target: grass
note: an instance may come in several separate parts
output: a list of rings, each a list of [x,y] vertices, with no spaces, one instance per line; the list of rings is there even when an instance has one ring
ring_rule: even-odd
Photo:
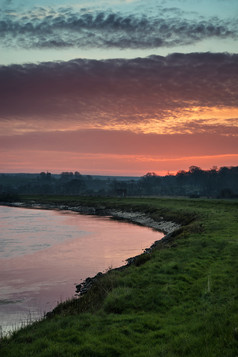
[[[24,197],[26,203],[33,199],[40,203],[68,204],[73,206],[78,204],[104,208],[117,207],[123,209],[145,212],[155,219],[160,217],[182,223],[183,227],[166,243],[159,244],[150,255],[142,256],[131,266],[121,271],[110,270],[100,278],[90,291],[81,298],[59,304],[49,317],[16,332],[9,338],[3,338],[0,343],[0,357],[37,356],[41,357],[106,356],[150,357],[167,356],[238,357],[238,205],[238,201],[177,199],[95,198],[51,197]]]

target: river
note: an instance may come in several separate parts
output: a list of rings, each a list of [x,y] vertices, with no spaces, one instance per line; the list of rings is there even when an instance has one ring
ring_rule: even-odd
[[[1,226],[0,237],[0,331],[3,335],[40,318],[47,312],[53,309],[58,303],[74,296],[75,290],[75,285],[80,283],[87,277],[96,275],[99,271],[103,272],[110,268],[114,268],[125,264],[127,258],[140,254],[146,248],[151,246],[153,242],[163,237],[163,234],[146,227],[142,227],[129,223],[115,221],[108,217],[90,216],[67,211],[56,211],[0,206],[0,222]]]

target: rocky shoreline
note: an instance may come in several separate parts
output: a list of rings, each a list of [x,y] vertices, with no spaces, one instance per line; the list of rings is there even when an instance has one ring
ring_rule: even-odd
[[[1,203],[0,201],[0,205],[5,205],[15,207],[38,209],[61,210],[66,210],[80,213],[81,214],[94,215],[103,216],[107,216],[114,219],[125,221],[140,225],[145,226],[164,233],[167,234],[171,233],[180,227],[180,225],[176,223],[170,221],[166,221],[162,216],[159,221],[154,220],[149,216],[144,213],[132,211],[127,211],[116,209],[112,209],[103,207],[77,206],[63,205],[49,204],[27,203],[22,202],[6,203]]]
[[[162,246],[167,245],[172,243],[174,239],[175,232],[180,230],[181,225],[170,221],[165,221],[162,216],[160,221],[156,221],[144,213],[136,212],[121,211],[121,210],[112,209],[108,210],[106,215],[114,219],[121,220],[148,227],[166,234],[163,238],[156,241],[148,248],[146,248],[142,254],[128,258],[126,260],[127,264],[112,270],[122,270],[126,268],[135,263],[141,256],[150,254],[154,248],[156,248],[159,244]],[[76,285],[76,295],[81,296],[87,292],[98,279],[104,274],[100,272],[92,278],[90,277],[86,278],[81,284]],[[90,212],[90,214],[99,214]]]
[[[116,209],[112,209],[103,207],[77,206],[64,205],[50,204],[39,204],[34,202],[30,203],[19,202],[9,203],[3,202],[5,203],[0,203],[2,205],[23,208],[40,209],[57,210],[77,212],[81,214],[102,216],[106,216],[114,219],[132,223],[143,226],[145,226],[164,233],[165,235],[162,239],[155,241],[150,247],[145,249],[143,253],[137,256],[128,258],[127,260],[127,264],[121,267],[112,270],[119,270],[124,269],[132,264],[141,256],[146,254],[150,254],[153,249],[159,244],[164,245],[171,243],[173,241],[173,237],[176,231],[180,229],[181,225],[178,224],[171,221],[167,221],[162,217],[157,221],[153,219],[148,215],[144,213],[131,211],[127,211]],[[80,284],[76,285],[76,294],[80,296],[86,293],[92,286],[95,282],[99,278],[104,274],[100,272],[96,276],[87,278]]]

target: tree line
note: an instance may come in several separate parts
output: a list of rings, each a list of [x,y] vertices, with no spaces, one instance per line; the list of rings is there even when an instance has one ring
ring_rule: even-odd
[[[1,199],[8,199],[17,195],[24,194],[63,195],[81,195],[104,196],[185,196],[193,198],[200,197],[223,198],[238,198],[238,166],[234,167],[214,167],[209,170],[203,170],[197,166],[191,166],[188,171],[180,170],[174,175],[169,174],[165,176],[161,176],[157,175],[153,172],[149,172],[143,176],[138,178],[102,177],[83,175],[78,172],[63,172],[59,175],[55,175],[48,172],[42,172],[39,174],[0,174],[0,191]]]

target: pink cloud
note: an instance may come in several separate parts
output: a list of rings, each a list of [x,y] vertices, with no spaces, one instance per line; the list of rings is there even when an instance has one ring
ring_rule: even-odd
[[[32,150],[55,151],[62,152],[114,154],[123,155],[146,155],[164,157],[179,157],[200,155],[214,155],[238,153],[237,137],[213,134],[180,134],[166,135],[134,133],[127,131],[86,130],[81,131],[42,133],[28,133],[23,135],[7,136],[0,136],[0,144],[1,150],[17,151],[18,150]]]

